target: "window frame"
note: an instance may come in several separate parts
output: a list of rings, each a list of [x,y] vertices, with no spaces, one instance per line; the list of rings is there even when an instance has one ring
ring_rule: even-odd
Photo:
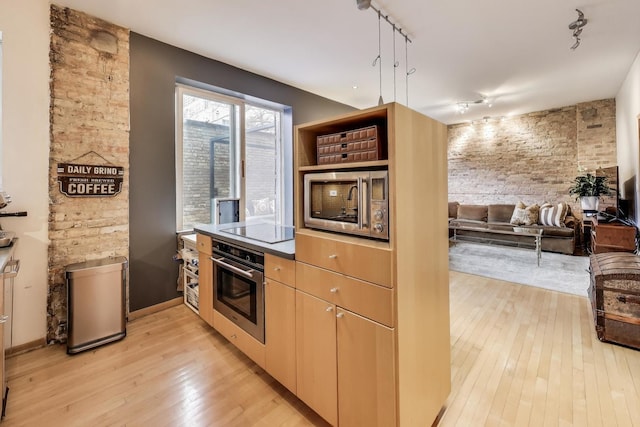
[[[231,104],[238,109],[237,113],[238,123],[235,130],[238,140],[238,146],[235,151],[237,157],[234,162],[235,175],[233,192],[234,196],[240,198],[240,221],[245,221],[246,197],[246,126],[245,114],[247,105],[276,111],[280,117],[277,132],[279,136],[279,141],[276,145],[277,154],[276,193],[280,195],[278,204],[275,210],[275,222],[284,224],[291,222],[293,205],[291,185],[287,185],[287,180],[292,178],[292,165],[290,165],[292,156],[292,136],[291,111],[290,107],[248,96],[237,94],[228,94],[229,91],[190,81],[184,82],[177,80],[175,86],[175,112],[176,128],[175,141],[176,203],[176,231],[181,232],[189,229],[184,229],[183,216],[184,203],[183,184],[184,159],[183,154],[183,98],[185,94],[203,98],[216,102]],[[291,129],[287,132],[286,127],[290,125]],[[211,218],[212,224],[215,219]]]

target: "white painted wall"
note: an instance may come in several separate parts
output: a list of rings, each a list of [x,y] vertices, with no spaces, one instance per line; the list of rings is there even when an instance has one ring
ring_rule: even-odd
[[[640,105],[640,52],[630,69],[628,74],[616,97],[616,125],[617,155],[621,187],[627,180],[635,179],[635,224],[640,224],[640,179],[640,137],[639,133]],[[622,198],[629,198],[630,196],[622,192]]]
[[[3,38],[2,85],[2,180],[4,190],[12,196],[13,201],[4,211],[28,211],[28,217],[0,218],[3,229],[15,231],[20,239],[16,249],[16,255],[21,261],[20,271],[14,285],[13,318],[13,346],[44,338],[46,331],[48,217],[49,99],[49,0],[0,0],[0,29]]]

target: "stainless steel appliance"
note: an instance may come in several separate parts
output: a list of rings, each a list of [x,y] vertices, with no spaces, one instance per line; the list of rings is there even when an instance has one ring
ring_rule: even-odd
[[[67,314],[68,331],[67,348],[67,354],[73,354],[124,338],[126,334],[126,322],[125,293],[128,262],[125,257],[115,257],[98,260],[94,260],[73,264],[66,267],[68,307]]]
[[[213,247],[213,259],[214,309],[240,327],[259,341],[265,343],[264,316],[264,254],[241,246],[213,239],[212,243]]]
[[[389,240],[389,221],[388,172],[386,170],[372,171],[311,173],[304,176],[304,222],[306,227],[357,235],[385,240]]]

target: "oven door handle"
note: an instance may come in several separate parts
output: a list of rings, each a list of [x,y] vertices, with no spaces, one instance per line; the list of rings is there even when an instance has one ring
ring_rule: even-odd
[[[244,276],[248,278],[253,278],[253,272],[255,271],[254,269],[244,270],[224,262],[225,258],[224,257],[218,258],[216,258],[210,257],[211,260],[216,263],[235,272]]]

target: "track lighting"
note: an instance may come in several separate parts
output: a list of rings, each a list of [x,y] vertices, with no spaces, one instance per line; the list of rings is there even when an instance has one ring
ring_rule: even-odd
[[[356,5],[359,10],[365,10],[371,8],[378,16],[378,54],[372,63],[373,67],[378,66],[379,70],[380,89],[378,105],[382,105],[384,102],[382,95],[382,67],[381,44],[381,22],[383,18],[392,28],[393,32],[393,73],[394,95],[394,103],[396,100],[396,69],[401,65],[396,59],[396,45],[395,38],[397,33],[405,39],[405,72],[407,99],[407,107],[408,101],[409,84],[408,77],[417,70],[414,68],[409,69],[408,60],[408,44],[412,42],[407,33],[405,32],[391,20],[388,14],[383,14],[380,9],[371,4],[371,0],[356,0]]]
[[[368,9],[371,5],[371,0],[356,0],[356,4],[358,9],[360,10],[364,10]]]
[[[482,98],[476,100],[470,101],[462,101],[457,103],[456,108],[459,114],[463,114],[466,113],[471,105],[485,105],[491,108],[493,103],[485,96],[480,97]]]

